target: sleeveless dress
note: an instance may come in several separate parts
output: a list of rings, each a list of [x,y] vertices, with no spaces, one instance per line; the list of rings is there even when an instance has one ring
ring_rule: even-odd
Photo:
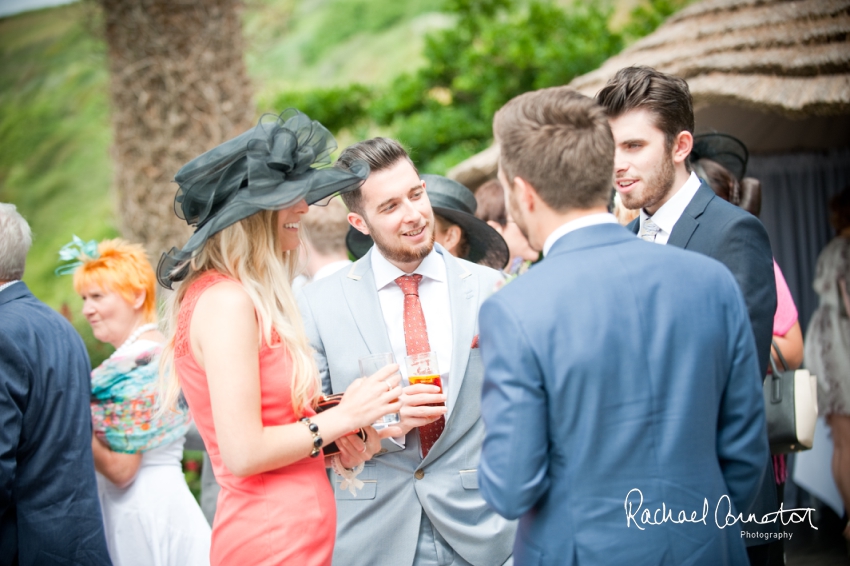
[[[336,506],[322,458],[307,458],[281,468],[247,477],[236,477],[229,472],[222,461],[214,425],[206,376],[192,354],[189,339],[189,327],[194,308],[201,294],[216,283],[234,280],[211,270],[192,283],[180,306],[175,342],[175,366],[181,387],[193,418],[206,446],[218,482],[221,487],[213,525],[210,561],[212,565],[273,565],[330,566],[336,531]],[[284,425],[298,421],[290,403],[292,363],[287,350],[275,334],[272,348],[264,342],[259,352],[261,392],[261,415],[264,426]],[[304,416],[312,416],[316,413],[308,408]]]

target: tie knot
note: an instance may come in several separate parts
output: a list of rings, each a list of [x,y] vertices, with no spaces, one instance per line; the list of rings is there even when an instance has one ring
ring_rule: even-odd
[[[411,275],[406,275],[396,278],[395,281],[401,289],[405,295],[418,295],[418,287],[422,278],[422,274],[415,274]]]
[[[650,218],[646,219],[641,228],[640,236],[643,240],[654,242],[658,233],[662,229]]]

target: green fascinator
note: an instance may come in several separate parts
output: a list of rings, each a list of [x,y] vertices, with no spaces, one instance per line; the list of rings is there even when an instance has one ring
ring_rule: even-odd
[[[59,255],[60,261],[66,262],[70,262],[55,269],[55,274],[59,276],[73,273],[79,267],[83,265],[86,261],[90,261],[99,258],[98,243],[95,239],[85,243],[79,236],[74,235],[72,241],[64,245],[59,251]]]

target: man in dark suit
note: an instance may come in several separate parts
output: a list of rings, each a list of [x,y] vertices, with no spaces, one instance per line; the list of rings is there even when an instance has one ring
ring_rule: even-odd
[[[693,146],[694,117],[692,101],[687,82],[647,67],[628,67],[620,70],[597,95],[597,101],[605,108],[616,144],[614,170],[615,186],[625,207],[640,210],[640,216],[628,227],[642,239],[698,252],[718,260],[730,269],[743,293],[757,348],[761,378],[766,375],[770,352],[773,322],[776,306],[776,291],[771,249],[767,234],[759,219],[721,199],[690,170],[687,159]],[[749,510],[759,517],[778,510],[772,463],[768,457],[766,474],[754,507]],[[752,564],[767,564],[769,551],[765,538],[747,537]],[[756,529],[761,533],[775,533],[780,528],[776,522]],[[748,527],[748,532],[755,533],[755,528]]]
[[[95,477],[91,448],[92,429],[89,405],[90,393],[90,362],[81,338],[64,318],[34,297],[20,279],[23,274],[26,255],[31,243],[30,229],[13,205],[0,203],[0,565],[106,565],[111,563],[108,555]]]
[[[482,495],[503,517],[521,517],[514,552],[516,564],[554,565],[591,564],[746,565],[748,560],[738,521],[722,518],[748,508],[756,493],[769,452],[755,346],[741,292],[728,268],[706,256],[640,242],[607,211],[615,144],[603,108],[565,86],[526,93],[513,99],[495,115],[494,132],[500,146],[499,178],[507,193],[510,213],[534,249],[542,250],[545,258],[526,274],[506,285],[483,304],[479,319],[481,352],[486,367],[481,409],[486,432],[478,474]]]

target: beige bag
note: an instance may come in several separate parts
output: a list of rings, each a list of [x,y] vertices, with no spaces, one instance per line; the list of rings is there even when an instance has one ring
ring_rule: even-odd
[[[779,371],[772,355],[770,357],[772,372],[763,382],[763,391],[770,447],[773,454],[779,454],[807,450],[812,448],[818,412],[817,403],[817,378],[806,369],[790,370],[777,344],[773,340],[773,346],[783,366],[783,371]]]

